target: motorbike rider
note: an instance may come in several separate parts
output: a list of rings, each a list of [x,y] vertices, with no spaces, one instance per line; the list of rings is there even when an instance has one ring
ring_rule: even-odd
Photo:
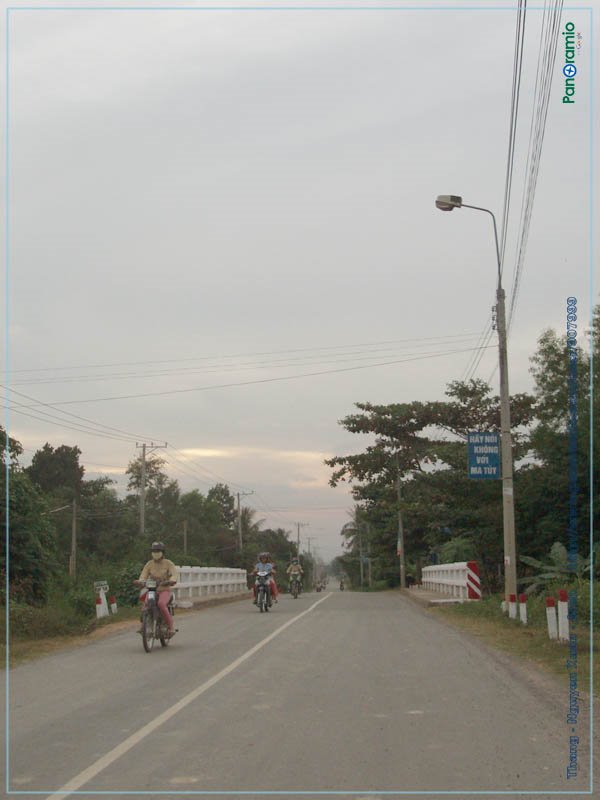
[[[269,583],[271,596],[276,604],[278,602],[277,595],[278,592],[275,580],[276,569],[271,557],[270,553],[266,552],[259,553],[258,560],[252,573],[255,576],[259,571],[269,573],[270,577]],[[257,588],[255,582],[253,587],[254,599],[253,603],[257,605]]]
[[[293,557],[289,565],[286,570],[286,572],[289,578],[290,588],[291,593],[291,585],[295,577],[298,581],[300,589],[302,585],[302,577],[304,573],[302,566],[301,566],[298,557]]]
[[[138,580],[134,581],[134,585],[143,585],[148,578],[157,580],[158,606],[163,617],[167,624],[170,638],[175,635],[174,620],[168,609],[168,605],[171,595],[171,586],[175,585],[178,581],[177,569],[173,562],[165,557],[165,546],[163,542],[156,541],[151,544],[151,559],[144,566]],[[144,591],[140,599],[146,598]]]

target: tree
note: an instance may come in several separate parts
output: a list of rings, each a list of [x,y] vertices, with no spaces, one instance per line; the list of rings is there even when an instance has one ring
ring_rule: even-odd
[[[353,484],[352,496],[359,504],[371,526],[370,544],[375,555],[376,580],[385,579],[391,584],[397,582],[396,534],[399,508],[403,517],[407,570],[419,572],[421,560],[447,542],[448,536],[444,531],[450,528],[458,537],[467,538],[482,564],[482,571],[490,586],[495,582],[502,557],[502,516],[501,489],[497,482],[469,481],[466,471],[467,460],[466,439],[469,430],[498,430],[500,425],[499,400],[484,381],[473,381],[449,383],[446,393],[450,400],[424,403],[420,402],[382,406],[366,403],[356,404],[362,413],[345,417],[340,423],[350,432],[374,435],[375,441],[362,453],[330,459],[324,462],[335,469],[329,482],[333,486],[346,479]],[[516,456],[521,457],[529,447],[527,433],[534,415],[534,397],[520,393],[511,399]],[[399,506],[395,484],[399,474],[402,479],[402,499]]]
[[[215,486],[210,489],[207,495],[207,501],[217,509],[221,525],[228,529],[233,528],[236,520],[235,500],[229,489],[229,487],[218,482]]]
[[[8,508],[8,547],[10,568],[9,581],[11,599],[29,603],[44,603],[47,599],[50,580],[56,569],[54,525],[48,513],[48,506],[39,490],[32,482],[26,472],[20,469],[16,463],[16,456],[22,451],[21,444],[12,439],[12,445],[9,449],[15,460],[8,470],[9,489]],[[2,582],[0,592],[3,593],[6,573],[6,552],[3,547],[1,561]],[[0,495],[6,498],[6,469],[1,469],[0,474]],[[2,501],[0,515],[0,523],[3,531],[7,531],[6,505]]]
[[[70,447],[66,445],[62,445],[55,449],[47,442],[41,450],[37,450],[33,457],[31,465],[25,470],[30,478],[43,492],[50,493],[67,488],[76,498],[79,494],[85,470],[79,463],[79,457],[82,451],[77,447]]]

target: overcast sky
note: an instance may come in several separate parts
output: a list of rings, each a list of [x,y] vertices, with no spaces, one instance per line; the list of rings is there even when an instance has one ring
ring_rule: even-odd
[[[495,303],[496,262],[490,216],[466,209],[443,214],[433,206],[437,194],[454,193],[501,216],[505,181],[516,11],[497,2],[455,10],[366,7],[356,10],[270,10],[259,0],[236,9],[104,10],[99,0],[91,10],[11,10],[9,28],[9,378],[12,388],[46,404],[78,401],[57,408],[127,433],[127,442],[102,437],[12,412],[6,424],[25,448],[24,465],[43,443],[79,445],[87,478],[108,473],[123,491],[123,473],[142,438],[175,445],[166,451],[169,472],[185,491],[227,481],[232,489],[257,492],[246,500],[269,525],[289,528],[300,520],[326,560],[340,552],[339,531],[352,505],[347,488],[330,490],[323,458],[362,450],[367,442],[344,431],[337,422],[359,401],[382,403],[443,399],[447,382],[463,377]],[[509,345],[511,392],[532,389],[528,363],[543,328],[564,328],[566,297],[578,296],[584,326],[592,303],[589,240],[590,156],[589,61],[593,34],[586,11],[569,11],[566,3],[561,25],[572,20],[578,33],[576,104],[564,105],[564,41],[560,35],[529,239]],[[542,11],[530,9],[528,18],[504,281],[510,298],[530,130]],[[474,374],[498,387],[496,336]],[[292,378],[351,367],[362,369]]]

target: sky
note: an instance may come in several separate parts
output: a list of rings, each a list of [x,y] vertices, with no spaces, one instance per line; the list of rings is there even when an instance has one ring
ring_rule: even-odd
[[[495,302],[496,264],[491,217],[468,208],[442,214],[433,203],[438,194],[458,194],[468,203],[493,210],[502,226],[517,10],[506,2],[421,5],[402,3],[243,3],[227,4],[93,2],[34,3],[12,10],[2,29],[3,91],[8,83],[3,202],[6,329],[5,382],[14,393],[3,424],[24,446],[24,466],[44,443],[78,445],[87,478],[109,475],[123,494],[126,468],[142,441],[165,444],[166,469],[185,491],[225,482],[233,492],[255,492],[243,498],[269,526],[297,530],[326,561],[341,553],[340,530],[353,506],[347,485],[331,489],[325,458],[362,451],[369,440],[346,432],[338,423],[359,402],[385,403],[443,399],[448,382],[467,377]],[[544,328],[565,328],[566,297],[578,297],[581,344],[597,294],[590,257],[590,190],[597,185],[597,169],[591,161],[590,121],[597,125],[597,103],[591,104],[590,57],[599,34],[586,11],[566,2],[559,31],[571,20],[578,35],[575,104],[564,104],[564,42],[560,33],[529,234],[509,340],[510,391],[532,390],[529,359]],[[542,17],[541,5],[528,9],[503,278],[510,305],[529,149]],[[474,374],[498,390],[497,341],[494,333]]]

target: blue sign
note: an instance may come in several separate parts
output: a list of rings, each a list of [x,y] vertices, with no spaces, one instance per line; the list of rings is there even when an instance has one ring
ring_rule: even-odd
[[[468,432],[468,477],[474,479],[501,479],[500,453],[500,437],[498,433],[492,432]]]

